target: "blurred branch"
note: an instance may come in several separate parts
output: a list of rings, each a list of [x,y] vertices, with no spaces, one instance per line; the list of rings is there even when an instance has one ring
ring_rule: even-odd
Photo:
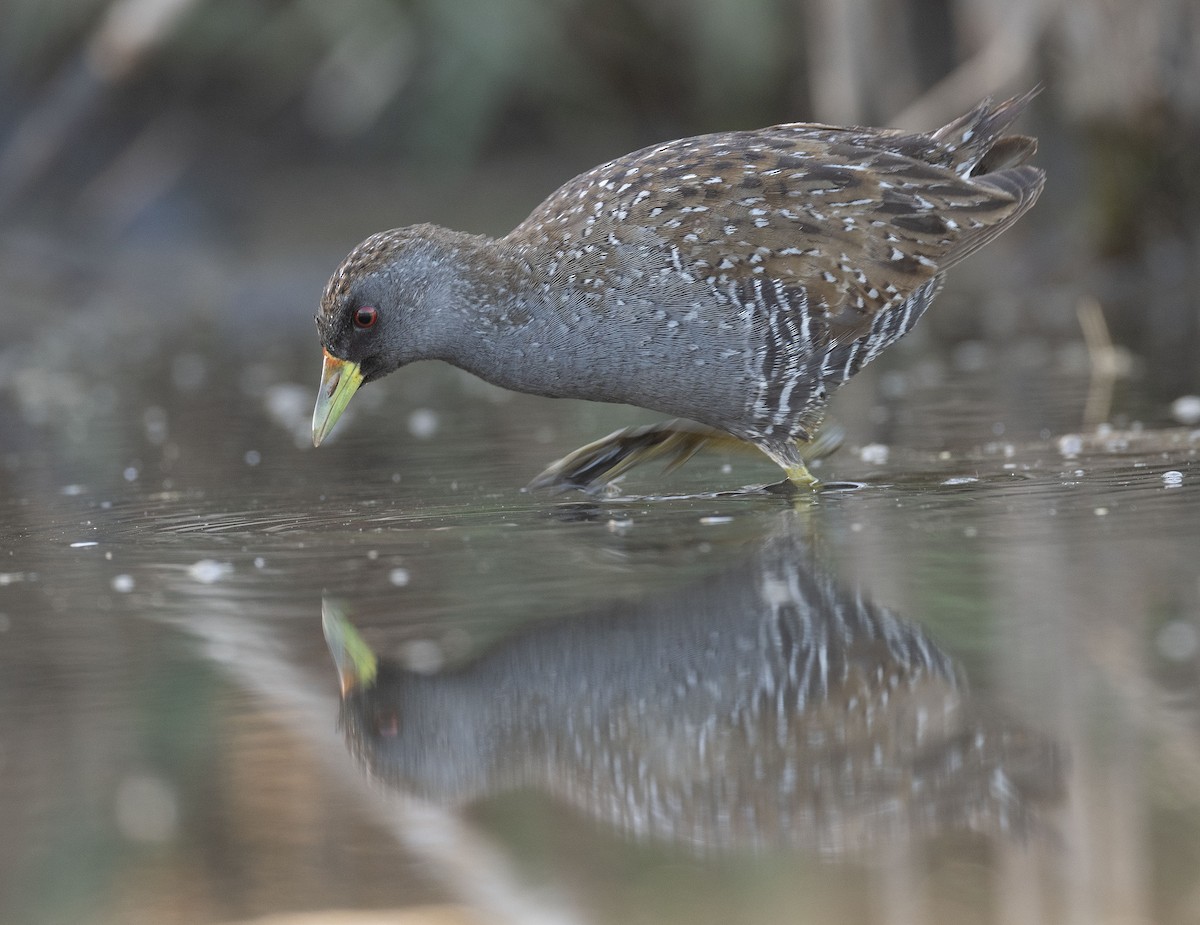
[[[807,32],[812,103],[814,115],[817,120],[833,124],[853,124],[861,121],[864,110],[865,80],[864,62],[860,60],[861,44],[858,40],[863,35],[871,11],[865,8],[867,0],[815,0]]]
[[[1107,420],[1111,407],[1114,384],[1118,378],[1128,377],[1132,370],[1132,359],[1127,351],[1114,344],[1100,303],[1095,297],[1085,296],[1080,298],[1076,310],[1087,348],[1091,372],[1089,387],[1083,418],[1084,425],[1092,429]]]
[[[995,95],[1000,88],[1013,85],[1023,74],[1028,73],[1038,44],[1044,35],[1049,22],[1056,15],[1060,0],[1016,0],[991,9],[1000,11],[1002,23],[981,48],[888,122],[897,127],[923,130],[941,124],[948,117],[965,110],[986,96]]]
[[[17,126],[0,150],[0,213],[51,168],[54,160],[83,121],[94,112],[101,98],[116,85],[128,78],[142,60],[171,34],[181,18],[198,0],[115,0],[78,55],[65,65],[47,87],[40,100]]]

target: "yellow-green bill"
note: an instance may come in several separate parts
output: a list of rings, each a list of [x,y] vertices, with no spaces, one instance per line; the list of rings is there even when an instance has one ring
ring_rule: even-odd
[[[345,609],[339,602],[329,599],[322,599],[322,626],[326,642],[337,669],[343,697],[355,689],[364,688],[373,684],[377,673],[377,658],[345,615]]]
[[[359,365],[351,361],[337,358],[325,351],[320,389],[314,411],[312,427],[314,447],[320,445],[331,430],[362,383],[363,378]]]

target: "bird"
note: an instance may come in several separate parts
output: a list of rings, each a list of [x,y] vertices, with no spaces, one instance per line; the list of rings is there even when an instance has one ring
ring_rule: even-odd
[[[1038,148],[1034,137],[1006,132],[1038,90],[997,103],[989,98],[932,133],[795,123],[697,136],[656,144],[597,166],[562,185],[506,236],[494,238],[422,223],[372,234],[352,250],[328,280],[316,318],[323,351],[322,377],[313,419],[313,445],[322,443],[359,387],[420,359],[443,360],[504,388],[541,396],[624,403],[670,415],[666,422],[616,432],[559,460],[533,481],[534,487],[594,488],[643,459],[666,455],[678,463],[712,440],[755,447],[784,469],[783,489],[799,491],[816,486],[803,452],[815,439],[831,393],[913,327],[933,300],[947,271],[1013,225],[1038,200],[1045,171],[1026,163]]]

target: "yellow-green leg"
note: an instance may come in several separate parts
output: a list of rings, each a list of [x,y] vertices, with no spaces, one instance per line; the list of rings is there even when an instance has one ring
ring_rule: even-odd
[[[529,489],[570,489],[591,490],[614,479],[636,465],[656,459],[666,460],[668,471],[681,465],[703,447],[711,445],[723,448],[748,449],[754,445],[784,469],[786,480],[776,485],[768,486],[768,490],[784,494],[811,490],[819,482],[808,469],[805,460],[820,458],[834,451],[841,443],[841,430],[833,426],[827,429],[815,440],[802,444],[786,439],[775,442],[749,442],[690,421],[676,419],[645,426],[622,429],[580,448],[551,464],[530,483]]]
[[[789,482],[800,488],[810,488],[815,487],[818,483],[818,479],[812,474],[804,463],[800,463],[785,468],[786,477]]]

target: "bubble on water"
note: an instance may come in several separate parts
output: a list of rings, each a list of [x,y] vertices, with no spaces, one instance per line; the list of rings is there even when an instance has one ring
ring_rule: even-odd
[[[1178,470],[1170,470],[1162,473],[1162,480],[1165,488],[1173,488],[1182,486],[1184,477],[1182,472]]]
[[[1162,627],[1156,635],[1155,644],[1160,654],[1168,660],[1181,662],[1191,660],[1200,648],[1200,632],[1195,624],[1185,620],[1173,620]]]
[[[704,525],[714,525],[730,523],[735,519],[731,516],[714,516],[705,516],[700,518],[699,522]]]
[[[69,544],[71,548],[84,548],[93,547],[99,545],[97,541],[77,541]]]
[[[1083,441],[1081,436],[1076,434],[1066,434],[1059,437],[1057,443],[1060,454],[1068,458],[1076,457],[1082,452],[1083,446]]]
[[[74,483],[63,486],[60,490],[60,494],[67,496],[76,496],[81,495],[86,491],[86,487],[81,484],[76,484]]]
[[[615,534],[622,535],[632,528],[634,521],[633,519],[622,519],[612,518],[607,521],[606,526],[609,532]]]
[[[278,425],[292,434],[296,446],[300,447],[311,448],[311,424],[314,393],[312,389],[295,383],[275,383],[261,392],[264,407],[268,416]],[[342,417],[347,421],[353,418],[355,405],[351,404]]]
[[[124,469],[123,474],[124,479],[128,482],[133,482],[137,480],[139,476],[139,471],[137,467],[133,466],[129,466]]]
[[[1171,414],[1179,422],[1186,425],[1192,425],[1200,422],[1200,395],[1186,395],[1178,398],[1171,404]]]
[[[294,383],[275,383],[262,394],[266,411],[276,422],[288,428],[301,424],[308,424],[313,400],[311,390]]]
[[[392,585],[398,587],[403,587],[408,585],[410,580],[410,574],[408,570],[404,568],[398,567],[392,569],[389,573],[389,580]]]
[[[410,414],[407,423],[410,434],[417,439],[428,439],[436,433],[440,425],[439,415],[431,409],[417,409]]]
[[[244,462],[249,466],[258,466],[262,459],[261,453],[259,451],[251,449],[246,451],[244,455]]]
[[[1103,506],[1094,508],[1094,514],[1097,516],[1105,516],[1109,513],[1109,509]]]
[[[889,456],[889,448],[885,445],[876,443],[863,446],[860,450],[859,454],[862,461],[869,465],[877,465],[881,466],[887,463]]]
[[[176,834],[178,821],[178,801],[174,789],[160,777],[145,774],[127,776],[118,786],[115,807],[115,815],[118,828],[129,839],[140,842],[161,843],[169,840]]]
[[[113,590],[122,593],[129,593],[134,589],[135,585],[134,577],[128,574],[120,574],[112,578],[111,585]]]
[[[261,557],[256,557],[253,561],[254,567],[257,569],[261,569],[265,568],[266,564],[266,558],[259,556]]]
[[[210,559],[202,559],[189,566],[187,572],[190,578],[204,584],[212,584],[235,572],[232,563],[226,562],[220,562]]]

